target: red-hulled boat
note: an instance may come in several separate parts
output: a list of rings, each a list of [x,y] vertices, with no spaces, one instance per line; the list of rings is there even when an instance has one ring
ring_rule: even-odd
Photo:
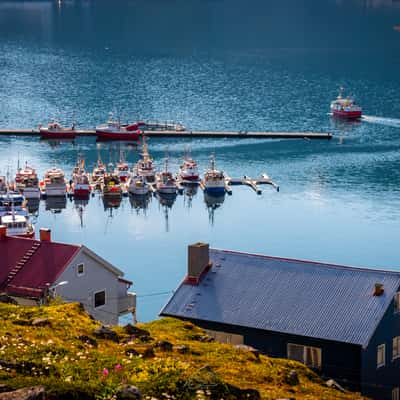
[[[96,134],[98,139],[103,140],[131,140],[135,141],[139,139],[142,132],[139,129],[139,124],[135,123],[125,125],[119,124],[121,123],[110,118],[105,125],[101,125],[96,127]]]
[[[39,125],[39,130],[41,138],[48,139],[74,139],[76,136],[76,132],[74,124],[69,128],[65,128],[60,125],[57,121],[52,121],[48,123],[47,128]]]
[[[354,99],[351,97],[342,97],[343,92],[343,88],[340,88],[339,94],[336,100],[332,101],[330,107],[333,116],[338,117],[349,119],[357,119],[361,118],[362,114],[362,109],[360,106],[356,105]]]

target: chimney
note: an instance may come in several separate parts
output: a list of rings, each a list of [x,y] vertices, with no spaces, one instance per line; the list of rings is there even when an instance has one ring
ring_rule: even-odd
[[[375,283],[374,288],[373,296],[381,296],[384,292],[384,285],[381,283]]]
[[[40,241],[47,242],[51,242],[51,230],[48,228],[40,228]]]
[[[7,227],[4,225],[0,225],[0,240],[4,240],[6,238],[7,234]]]
[[[194,284],[198,284],[201,277],[211,266],[209,255],[209,244],[199,242],[188,246],[188,270],[187,281]]]

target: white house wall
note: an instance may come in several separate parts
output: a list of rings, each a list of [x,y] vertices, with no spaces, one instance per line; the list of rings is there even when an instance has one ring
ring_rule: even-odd
[[[62,297],[69,302],[79,302],[83,304],[86,311],[90,313],[93,317],[108,324],[118,324],[118,297],[121,297],[120,286],[117,275],[116,275],[92,257],[90,257],[82,248],[53,285],[56,286],[58,282],[66,281],[69,283],[55,288],[56,294]],[[94,294],[105,289],[106,291],[106,305],[94,308]],[[84,275],[78,276],[78,265],[84,263]]]

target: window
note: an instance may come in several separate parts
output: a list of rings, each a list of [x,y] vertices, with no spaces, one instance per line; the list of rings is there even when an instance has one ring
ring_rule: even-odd
[[[310,346],[306,346],[288,343],[287,348],[287,352],[288,358],[294,360],[299,361],[312,368],[321,368],[322,353],[322,349],[320,348]]]
[[[400,337],[398,336],[399,337],[394,337],[392,343],[392,358],[393,360],[400,357]]]
[[[77,267],[77,275],[80,276],[84,275],[85,272],[84,268],[84,264],[82,263],[80,264],[78,264]]]
[[[104,289],[103,291],[97,292],[94,295],[94,307],[96,308],[105,305],[106,301],[106,294]]]
[[[378,368],[385,365],[385,344],[382,344],[377,347],[377,368]]]
[[[400,400],[400,391],[399,387],[397,387],[392,389],[392,400]]]
[[[394,297],[394,301],[395,313],[400,313],[400,292],[397,292]]]

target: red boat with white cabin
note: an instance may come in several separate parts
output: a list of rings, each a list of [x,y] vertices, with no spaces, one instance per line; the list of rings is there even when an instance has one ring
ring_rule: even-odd
[[[47,127],[43,127],[42,125],[39,125],[39,130],[41,138],[48,139],[73,139],[77,136],[74,123],[70,128],[65,128],[61,126],[61,124],[54,120],[48,123]]]
[[[195,160],[188,156],[186,156],[182,164],[179,169],[179,177],[181,180],[186,181],[195,182],[199,180],[199,174],[197,164]]]
[[[361,118],[362,114],[362,108],[356,104],[353,98],[349,96],[343,98],[343,88],[340,88],[339,94],[336,100],[332,101],[330,107],[333,116],[338,117],[349,119],[357,119]]]
[[[127,124],[121,124],[119,121],[113,120],[111,116],[105,125],[101,125],[96,127],[96,135],[99,140],[127,140],[136,141],[140,138],[141,132],[137,123]]]

